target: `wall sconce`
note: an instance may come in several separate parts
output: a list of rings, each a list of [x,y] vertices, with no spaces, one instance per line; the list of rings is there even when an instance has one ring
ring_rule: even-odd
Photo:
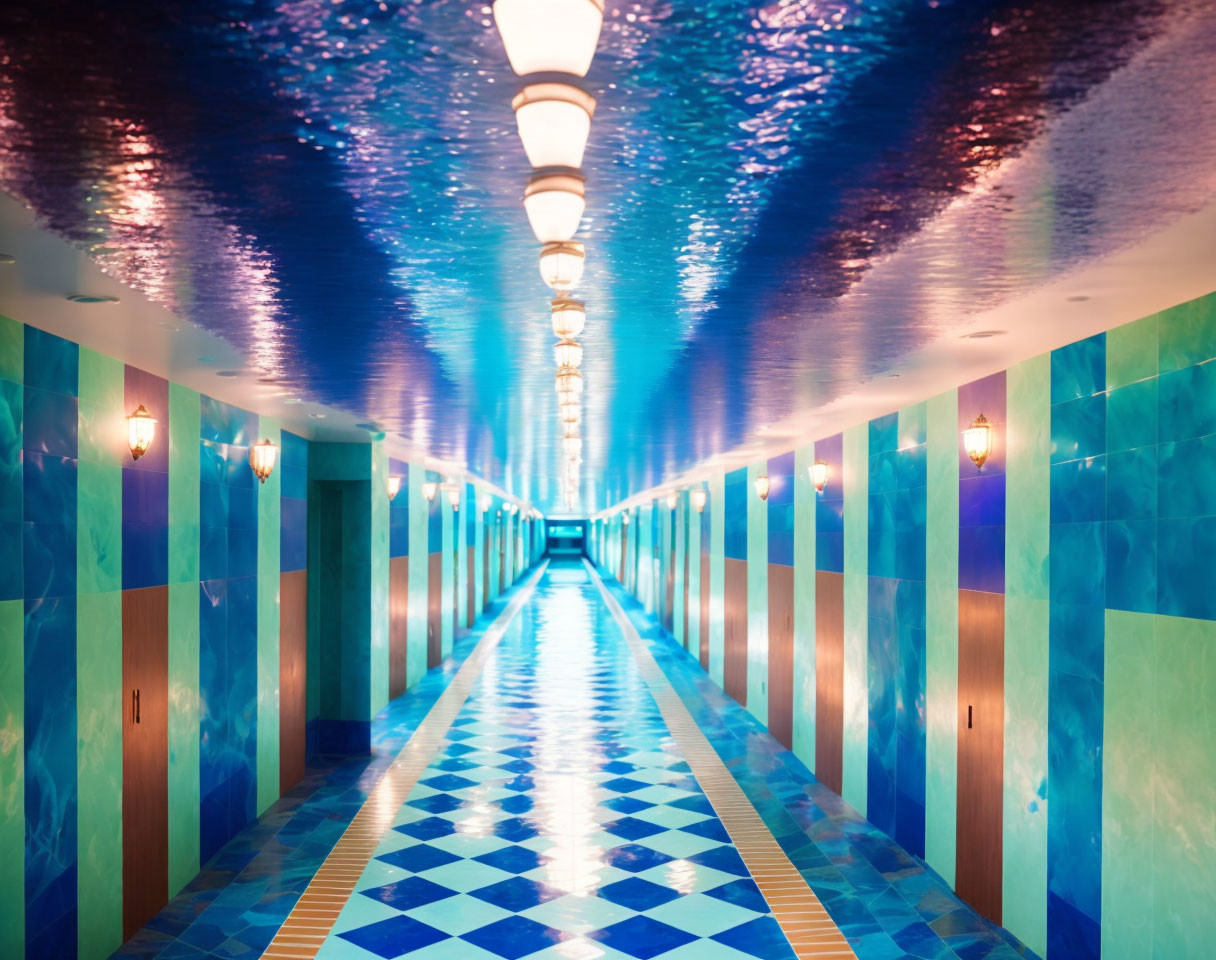
[[[402,477],[397,475],[389,475],[387,482],[387,494],[390,501],[394,500],[400,489]]]
[[[829,473],[827,461],[817,460],[808,468],[811,481],[818,493],[822,493],[825,489]]]
[[[627,511],[622,514],[622,522],[623,526],[627,527],[630,522],[630,513]]]
[[[673,510],[676,508],[678,501],[678,493],[673,491],[667,494],[666,499],[666,504],[669,510]]]
[[[480,499],[478,504],[481,511],[484,515],[488,511],[492,504],[492,500],[490,496],[484,494]]]
[[[433,481],[427,481],[422,484],[422,490],[424,497],[428,502],[432,502],[434,499],[438,490],[438,483]]]
[[[698,514],[702,513],[707,501],[707,492],[703,489],[694,489],[691,494],[691,501],[693,506]]]
[[[157,421],[141,403],[134,412],[127,418],[128,422],[129,447],[133,460],[138,460],[149,448],[154,440]]]
[[[449,501],[454,512],[458,512],[460,507],[461,497],[460,487],[454,484],[448,493]]]
[[[770,478],[766,475],[757,476],[754,482],[755,492],[762,501],[766,501],[769,495],[770,489]]]
[[[992,429],[990,424],[981,413],[971,424],[969,428],[963,431],[963,442],[965,450],[977,469],[981,469],[992,451]]]
[[[258,478],[260,483],[264,483],[273,471],[277,457],[278,446],[268,439],[264,439],[250,446],[249,455],[250,467]]]

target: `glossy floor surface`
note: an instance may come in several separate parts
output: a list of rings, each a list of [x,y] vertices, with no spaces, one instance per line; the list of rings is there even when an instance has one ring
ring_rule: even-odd
[[[659,714],[621,630],[581,564],[565,561],[550,566],[488,660],[429,768],[395,817],[319,955],[330,958],[521,958],[702,960],[793,957],[793,953]],[[938,878],[826,790],[743,710],[726,698],[636,603],[609,581],[613,594],[702,730],[862,960],[909,957],[1011,960],[1026,950],[964,906]],[[226,847],[197,881],[119,954],[126,957],[253,957],[263,950],[332,845],[450,678],[456,664],[450,660],[376,718],[374,757],[319,773]],[[477,630],[457,646],[456,662],[467,657],[481,635]]]

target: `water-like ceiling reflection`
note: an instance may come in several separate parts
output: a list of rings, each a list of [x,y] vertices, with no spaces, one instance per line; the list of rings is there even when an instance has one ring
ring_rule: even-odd
[[[835,398],[955,323],[1169,223],[1211,197],[1214,79],[1185,50],[1211,51],[1216,25],[1204,0],[1018,3],[891,0],[746,4],[678,1],[610,4],[588,87],[599,101],[587,154],[586,274],[584,504],[589,511],[741,442],[750,427]],[[519,192],[528,172],[508,101],[516,88],[487,4],[313,0],[208,4],[14,2],[0,12],[0,184],[124,283],[236,344],[258,371],[298,393],[351,410],[546,507],[557,503],[558,445],[546,297]],[[1138,79],[1101,110],[1091,107],[1124,71]],[[1128,118],[1140,118],[1139,137],[1126,137]],[[1171,175],[1152,175],[1166,157]]]

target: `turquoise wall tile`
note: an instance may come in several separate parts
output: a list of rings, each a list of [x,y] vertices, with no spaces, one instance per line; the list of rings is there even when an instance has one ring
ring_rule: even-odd
[[[1211,559],[1216,555],[1216,516],[1190,519],[1160,519],[1157,526],[1158,538],[1158,613],[1172,616],[1216,620],[1216,590],[1212,589]]]
[[[1105,453],[1106,435],[1106,395],[1098,395],[1074,399],[1053,406],[1051,419],[1052,443],[1051,461],[1055,463],[1076,459],[1093,457]]]
[[[0,600],[0,890],[5,892],[0,898],[0,957],[23,957],[25,948],[25,818],[24,707],[24,601],[19,599]],[[1,566],[9,564],[11,554],[0,554]],[[0,335],[5,326],[0,322]]]
[[[1054,350],[1051,354],[1051,401],[1054,405],[1078,398],[1090,396],[1105,391],[1107,378],[1105,348],[1105,334],[1100,334]]]
[[[1184,440],[1216,433],[1216,363],[1203,363],[1162,374],[1158,379],[1158,441],[1163,442]]]
[[[24,336],[24,382],[27,387],[37,388],[75,398],[78,391],[78,371],[79,349],[78,345],[34,327],[26,326]]]
[[[1106,516],[1111,520],[1146,520],[1156,518],[1158,503],[1158,467],[1157,462],[1158,448],[1153,445],[1109,454],[1106,458]]]
[[[22,323],[0,314],[0,380],[6,380],[20,385],[24,378],[24,344],[25,328]]]
[[[1157,523],[1150,520],[1112,520],[1106,524],[1106,608],[1151,613],[1156,611],[1156,599]]]
[[[1182,442],[1161,444],[1157,452],[1157,478],[1158,512],[1159,517],[1175,519],[1216,515],[1216,434]]]
[[[1108,451],[1118,451],[1156,443],[1158,438],[1157,412],[1158,408],[1158,385],[1155,377],[1112,390],[1107,397],[1107,434],[1106,443]]]
[[[1106,333],[1106,346],[1107,388],[1111,390],[1134,382],[1156,377],[1158,370],[1158,356],[1159,348],[1158,331],[1159,315],[1153,314],[1139,320],[1112,329]]]
[[[1103,455],[1053,464],[1051,468],[1051,523],[1080,523],[1103,520],[1105,514],[1106,476],[1106,459]]]

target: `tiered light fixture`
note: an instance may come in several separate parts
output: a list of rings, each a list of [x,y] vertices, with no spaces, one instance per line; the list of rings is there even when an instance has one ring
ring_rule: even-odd
[[[555,293],[550,305],[553,334],[559,339],[554,348],[559,415],[564,463],[560,484],[568,508],[577,503],[582,445],[580,429],[583,382],[579,369],[584,347],[576,339],[585,327],[585,306],[570,295],[582,278],[585,261],[584,245],[574,240],[585,208],[585,179],[580,171],[597,100],[574,81],[586,76],[594,56],[603,19],[603,0],[495,0],[492,11],[512,69],[525,83],[512,100],[518,132],[533,172],[524,191],[524,209],[536,238],[542,245],[539,267],[543,280]]]

